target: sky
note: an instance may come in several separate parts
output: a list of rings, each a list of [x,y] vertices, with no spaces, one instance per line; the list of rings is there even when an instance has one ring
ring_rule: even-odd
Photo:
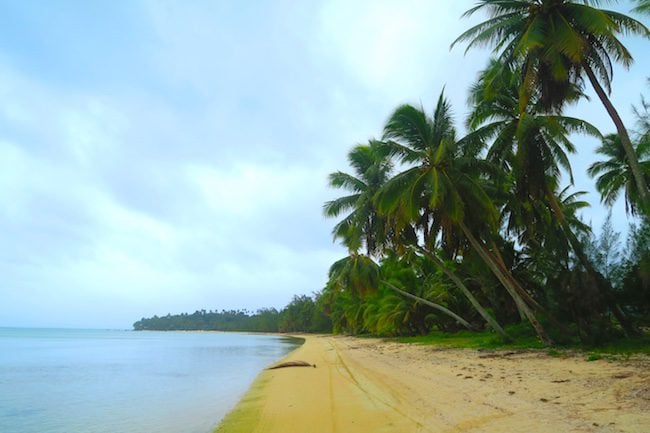
[[[331,230],[335,222],[322,216],[322,203],[343,193],[327,187],[327,173],[348,169],[346,154],[353,145],[381,136],[382,127],[392,110],[402,103],[421,104],[430,113],[442,89],[451,101],[459,128],[467,113],[467,89],[489,57],[489,50],[448,49],[452,40],[483,16],[462,20],[460,16],[474,1],[363,0],[133,1],[0,0],[0,326],[126,328],[142,317],[199,310],[282,308],[296,294],[310,294],[323,288],[330,263],[346,255],[346,250],[332,241]],[[647,40],[624,39],[637,61],[630,70],[616,69],[612,99],[628,124],[632,124],[631,105],[638,102],[650,71]],[[579,153],[572,158],[576,190],[586,190],[593,207],[582,216],[598,228],[607,214],[585,170],[594,159],[595,138],[575,137]],[[571,107],[568,112],[591,122],[607,133],[615,130],[597,99]],[[628,223],[622,202],[613,208],[615,228],[623,231]],[[622,2],[617,8],[628,12],[629,4]]]

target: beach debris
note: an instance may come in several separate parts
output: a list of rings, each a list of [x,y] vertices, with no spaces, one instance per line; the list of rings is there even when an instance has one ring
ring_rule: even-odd
[[[485,354],[480,355],[477,357],[483,359],[490,358],[503,358],[515,355],[526,353],[528,351],[522,350],[521,351],[499,352],[493,352]]]
[[[316,364],[311,364],[307,362],[298,360],[295,361],[292,361],[284,362],[274,366],[268,368],[268,371],[269,370],[292,367],[311,367],[316,368]]]

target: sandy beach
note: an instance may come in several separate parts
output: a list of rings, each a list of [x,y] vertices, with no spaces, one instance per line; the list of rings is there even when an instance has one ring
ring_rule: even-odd
[[[587,362],[584,354],[552,357],[541,351],[479,351],[471,349],[446,349],[349,337],[307,336],[304,344],[282,361],[302,360],[317,367],[294,367],[263,371],[242,400],[217,428],[217,433],[368,433],[372,432],[499,433],[627,432],[650,433],[650,356],[634,356],[627,360]]]

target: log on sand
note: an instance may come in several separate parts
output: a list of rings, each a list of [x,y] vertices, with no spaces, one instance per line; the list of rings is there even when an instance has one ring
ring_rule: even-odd
[[[311,364],[304,361],[297,360],[295,361],[290,361],[281,363],[272,367],[269,367],[268,370],[278,369],[282,368],[293,367],[311,367],[316,368],[316,364]]]

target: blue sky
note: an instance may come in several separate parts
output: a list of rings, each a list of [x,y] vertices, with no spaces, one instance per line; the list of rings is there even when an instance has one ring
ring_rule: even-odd
[[[396,105],[409,101],[431,109],[443,86],[454,106],[459,126],[466,112],[466,90],[488,57],[488,51],[448,50],[450,42],[475,20],[460,20],[460,15],[474,2],[388,1],[44,1],[0,1],[0,225],[3,234],[0,246],[0,325],[112,327],[128,328],[139,317],[201,309],[282,307],[295,295],[321,290],[330,264],[346,252],[331,241],[332,222],[321,215],[322,203],[338,194],[327,187],[327,173],[347,167],[345,156],[352,145],[380,135],[383,123]],[[637,60],[629,72],[617,69],[612,100],[631,124],[630,104],[637,103],[650,70],[646,40],[625,40]],[[576,137],[579,154],[572,159],[578,190],[588,190],[593,207],[584,217],[598,227],[606,214],[584,170],[594,159],[595,140]],[[570,113],[589,120],[608,133],[614,129],[597,100],[571,108]],[[621,202],[614,209],[615,225],[621,230],[627,225]]]

